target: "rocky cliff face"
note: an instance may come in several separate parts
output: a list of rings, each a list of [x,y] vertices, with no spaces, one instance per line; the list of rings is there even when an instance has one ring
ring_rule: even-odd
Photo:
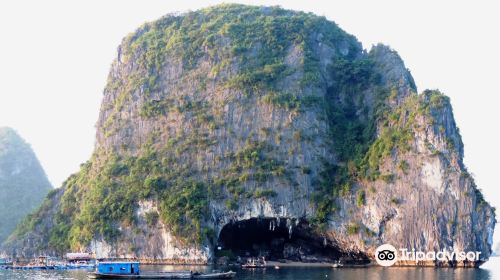
[[[366,52],[355,38],[322,17],[275,8],[222,5],[180,15],[169,15],[155,22],[146,24],[123,40],[110,72],[97,125],[97,141],[94,155],[61,189],[46,200],[43,207],[21,226],[5,247],[23,254],[60,253],[66,250],[94,250],[100,257],[114,256],[173,262],[207,262],[221,256],[257,255],[306,261],[335,260],[363,263],[372,259],[374,248],[384,243],[421,250],[461,249],[482,251],[480,263],[489,257],[495,218],[494,211],[484,200],[463,164],[463,147],[448,98],[436,90],[417,94],[413,78],[396,52],[381,44]]]
[[[2,213],[0,220],[0,243],[2,243],[12,232],[20,221],[40,205],[47,194],[52,188],[42,168],[30,146],[13,130],[9,128],[3,127],[0,130],[0,213]]]

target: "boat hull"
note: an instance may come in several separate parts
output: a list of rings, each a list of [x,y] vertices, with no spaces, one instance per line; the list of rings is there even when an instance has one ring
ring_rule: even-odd
[[[107,274],[92,272],[87,275],[89,279],[232,279],[236,274],[236,272],[229,271],[229,272],[216,273],[202,274],[180,273],[173,272],[169,272],[154,274],[125,275],[115,274]]]
[[[89,273],[87,278],[94,279],[191,279],[191,275],[189,274],[184,274],[180,273],[174,274],[175,273],[163,274],[151,274],[129,275],[111,274],[93,273]]]
[[[247,269],[262,268],[266,268],[266,266],[264,265],[241,265],[242,268]]]
[[[229,272],[216,273],[206,274],[193,275],[193,279],[232,279],[236,274],[236,272],[229,271]]]

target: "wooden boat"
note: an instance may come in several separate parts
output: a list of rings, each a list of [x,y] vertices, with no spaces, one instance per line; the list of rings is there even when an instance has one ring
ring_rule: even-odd
[[[102,262],[98,264],[96,271],[88,273],[88,278],[93,279],[232,279],[237,273],[232,271],[224,272],[203,273],[188,271],[179,271],[165,272],[161,271],[157,272],[149,272],[141,273],[138,262]]]
[[[78,262],[73,262],[65,264],[65,269],[70,269],[68,270],[77,269],[91,269],[95,268],[95,264],[91,263],[92,262],[80,261],[76,261]]]
[[[230,271],[226,272],[206,273],[199,273],[185,272],[181,271],[179,272],[165,272],[147,273],[143,273],[135,275],[113,274],[107,274],[95,272],[88,273],[88,278],[93,279],[233,279],[237,272]]]
[[[129,274],[114,274],[94,272],[90,272],[87,276],[91,279],[191,279],[192,277],[191,272],[165,272],[151,273]]]
[[[17,266],[6,266],[5,269],[18,270],[54,270],[55,268],[55,266],[47,265],[48,266],[42,265],[25,265],[21,266],[15,265]]]
[[[241,267],[244,268],[250,269],[253,268],[266,268],[266,265],[262,264],[242,264]]]
[[[242,268],[264,268],[268,265],[267,264],[264,258],[260,259],[256,259],[252,258],[247,260],[247,263],[241,265]]]
[[[236,272],[230,271],[226,272],[222,272],[206,273],[196,273],[192,274],[192,278],[195,279],[232,279],[236,274]]]
[[[343,267],[343,264],[339,263],[334,263],[333,265],[332,263],[332,268],[338,268]]]

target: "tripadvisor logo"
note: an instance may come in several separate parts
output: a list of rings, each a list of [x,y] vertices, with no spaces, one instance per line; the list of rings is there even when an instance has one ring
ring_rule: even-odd
[[[415,251],[415,249],[409,250],[405,248],[397,250],[395,247],[389,244],[383,244],[376,249],[375,254],[375,259],[378,264],[382,266],[391,266],[395,264],[398,260],[403,261],[414,261],[416,265],[421,261],[447,261],[451,260],[462,261],[467,261],[471,262],[478,261],[480,256],[481,252],[477,251],[470,251],[466,252],[462,251],[430,251],[426,252],[420,251]]]
[[[398,258],[397,257],[397,251],[395,247],[389,244],[383,244],[376,249],[375,256],[376,261],[379,265],[384,266],[391,266],[395,264]]]

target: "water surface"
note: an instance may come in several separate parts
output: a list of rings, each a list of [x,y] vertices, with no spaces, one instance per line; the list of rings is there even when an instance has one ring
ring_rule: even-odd
[[[386,280],[414,279],[423,280],[446,280],[450,279],[465,280],[487,280],[500,279],[500,257],[493,257],[479,269],[461,268],[454,269],[450,268],[384,268],[380,267],[364,268],[342,268],[338,269],[322,268],[294,268],[288,267],[277,270],[273,268],[248,270],[236,269],[237,273],[236,279],[242,279],[247,280],[252,279],[279,280],[306,280],[310,279],[341,280],[356,280],[363,279]],[[47,279],[48,280],[82,280],[86,279],[86,271],[6,271],[4,270],[0,272],[0,279],[26,280],[30,279],[37,280]],[[180,266],[157,266],[155,267],[143,267],[144,270],[187,270],[210,271],[212,267]]]

